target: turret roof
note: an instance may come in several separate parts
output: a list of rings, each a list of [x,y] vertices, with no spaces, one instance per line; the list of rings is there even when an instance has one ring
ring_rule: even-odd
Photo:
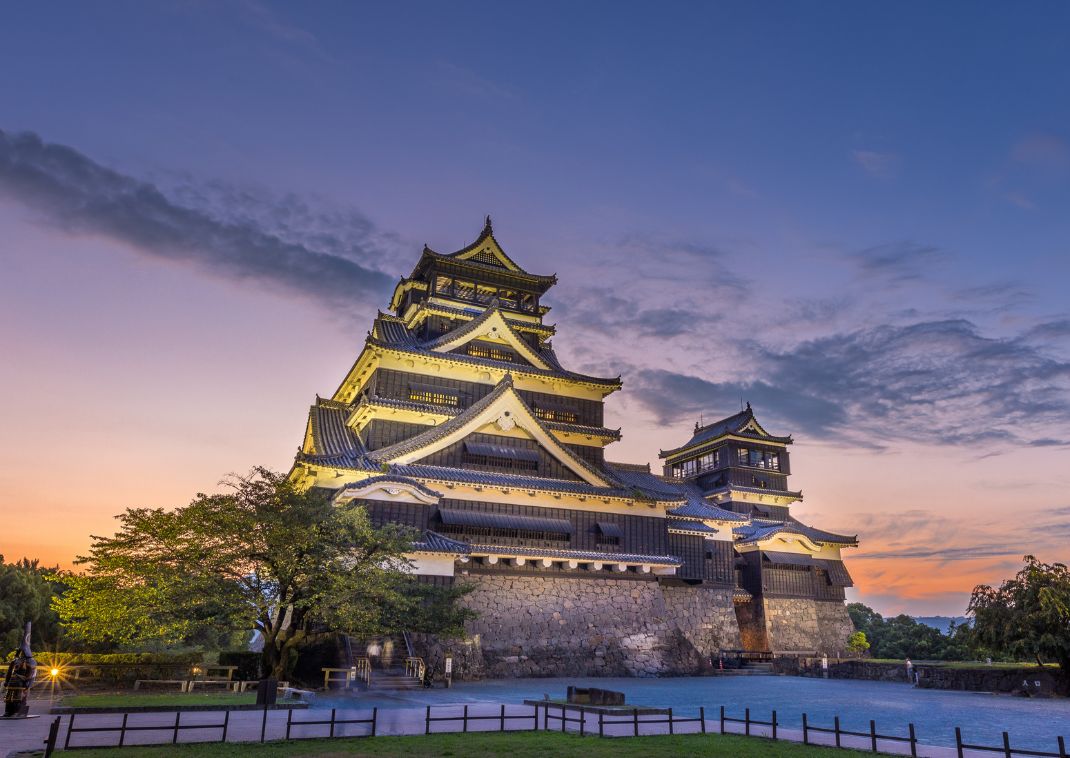
[[[432,262],[436,261],[494,274],[510,276],[538,286],[543,292],[557,282],[556,275],[538,275],[525,271],[509,257],[494,236],[490,217],[487,216],[483,230],[474,242],[452,253],[442,254],[425,245],[421,258],[414,269],[411,277],[415,278]]]
[[[757,518],[753,518],[749,524],[738,527],[733,530],[738,542],[742,544],[750,544],[759,542],[784,532],[800,535],[816,542],[854,546],[858,544],[857,535],[853,536],[842,535],[825,531],[808,526],[790,517],[783,521],[776,521]]]
[[[696,424],[692,438],[685,444],[675,449],[659,451],[659,458],[666,458],[683,451],[717,439],[724,436],[731,435],[751,438],[758,442],[771,442],[789,444],[793,441],[790,436],[777,436],[769,434],[758,423],[748,402],[746,408],[740,412],[703,426]]]

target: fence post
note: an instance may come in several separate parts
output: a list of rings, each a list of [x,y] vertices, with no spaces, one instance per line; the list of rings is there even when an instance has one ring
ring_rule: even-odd
[[[430,734],[430,719],[431,707],[429,704],[426,708],[425,723],[425,735]],[[536,707],[536,714],[537,712],[537,705]]]
[[[286,733],[285,738],[288,742],[291,738],[291,731],[292,723],[293,709],[288,709],[287,721],[286,726]]]
[[[772,712],[772,738],[774,741],[777,740],[777,713],[775,709]]]
[[[544,702],[543,708],[543,712],[544,716],[543,721],[543,730],[548,732],[548,716],[549,704]]]
[[[373,707],[372,715],[371,732],[371,736],[374,737],[376,736],[377,728],[377,707]]]
[[[50,725],[48,736],[44,742],[45,746],[45,758],[50,758],[52,755],[55,748],[58,737],[61,719],[61,717],[57,716]]]
[[[877,752],[877,739],[875,725],[875,721],[870,719],[870,730],[871,744],[872,752]]]
[[[125,734],[128,721],[129,713],[124,713],[120,730],[120,736],[118,746],[120,747],[124,746],[125,740]]]
[[[265,741],[266,729],[266,723],[267,719],[268,707],[266,703],[263,708],[262,725],[260,739],[261,744]]]
[[[721,705],[720,708],[720,734],[725,734],[725,706]]]
[[[963,758],[963,746],[961,732],[961,727],[955,727],[956,746],[958,758]]]
[[[64,749],[65,751],[69,749],[69,745],[71,738],[71,734],[73,730],[73,726],[76,714],[72,713],[69,720],[68,725],[68,729],[65,740],[64,745]]]
[[[700,730],[702,734],[706,734],[706,730],[705,715],[704,706],[700,706],[699,712],[700,714]]]
[[[671,706],[668,710],[669,734],[672,735],[674,734],[673,713]]]
[[[329,737],[332,738],[335,736],[336,708],[331,708],[331,716],[329,728]]]
[[[561,731],[562,733],[566,732],[566,721],[567,715],[566,710],[566,706],[562,704],[561,709]]]
[[[750,711],[749,707],[745,709],[745,735],[750,737]]]
[[[1059,753],[1060,758],[1067,758],[1067,755],[1065,745],[1065,740],[1063,736],[1059,736],[1057,737]]]
[[[222,732],[221,742],[224,743],[226,742],[227,738],[229,723],[229,716],[230,710],[225,710],[224,722]]]
[[[1012,754],[1008,732],[1004,731],[1002,734],[1003,738],[1003,744],[1004,748],[1005,758],[1012,758]]]
[[[538,705],[534,705],[534,712],[533,719],[534,717],[533,730],[538,732],[538,713],[539,709]]]
[[[915,727],[913,723],[908,724],[909,739],[912,758],[917,758],[917,741]]]
[[[581,737],[585,735],[585,729],[586,713],[584,707],[580,706],[579,710],[580,714],[580,735]]]
[[[809,745],[808,730],[808,723],[807,714],[803,712],[802,716],[803,738],[803,745]]]
[[[834,716],[834,722],[835,744],[837,748],[841,747],[840,721],[838,716]]]
[[[638,710],[637,708],[633,708],[634,736],[639,736],[639,729]]]
[[[604,737],[604,712],[599,710],[599,737]]]
[[[503,703],[500,707],[500,731],[503,732],[505,731],[505,704]]]
[[[463,727],[462,731],[467,734],[468,728],[468,705],[464,705],[463,712]]]

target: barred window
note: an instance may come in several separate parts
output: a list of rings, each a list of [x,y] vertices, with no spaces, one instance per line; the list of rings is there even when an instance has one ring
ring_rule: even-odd
[[[440,392],[430,388],[411,388],[409,392],[409,401],[439,405],[457,406],[459,402],[458,396],[444,391]]]
[[[561,422],[566,423],[578,423],[578,414],[574,411],[557,408],[551,408],[535,407],[534,412],[537,417],[544,420]]]
[[[494,360],[509,362],[515,362],[514,354],[510,351],[482,344],[473,343],[469,343],[467,350],[468,355],[476,357],[488,358]]]

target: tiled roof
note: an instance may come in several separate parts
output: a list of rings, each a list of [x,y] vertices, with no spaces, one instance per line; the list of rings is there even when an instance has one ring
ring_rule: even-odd
[[[377,484],[404,484],[412,486],[430,497],[441,498],[443,494],[428,487],[424,484],[414,479],[406,477],[392,475],[388,475],[375,476],[356,482],[349,483],[342,487],[338,492],[343,492],[349,489],[361,489],[367,486]]]
[[[643,563],[678,566],[682,564],[681,559],[670,555],[652,555],[576,550],[472,544],[471,548],[472,554],[511,555],[582,560],[587,561],[599,561],[607,563]]]
[[[673,530],[687,532],[704,535],[709,534],[717,534],[718,530],[705,524],[700,522],[674,519],[668,520],[668,529]]]
[[[318,455],[335,456],[339,455],[346,456],[363,454],[364,449],[358,437],[345,424],[347,413],[345,405],[334,401],[319,399],[310,409],[310,420],[314,453]]]
[[[753,438],[756,441],[763,441],[788,443],[792,441],[790,436],[782,437],[772,435],[766,436],[750,431],[743,431],[744,427],[754,419],[754,414],[748,403],[747,409],[736,414],[704,426],[696,426],[693,436],[688,442],[677,448],[660,452],[658,457],[665,458],[684,450],[718,438],[728,434]]]
[[[803,500],[803,495],[802,491],[792,491],[753,487],[731,484],[719,487],[704,492],[703,495],[708,497],[716,494],[725,493],[729,493],[735,491],[766,495],[773,495],[782,497],[787,496],[792,497],[798,500]]]
[[[748,520],[745,515],[732,512],[698,499],[689,499],[686,504],[667,511],[668,515],[693,519],[744,522]]]
[[[806,525],[792,518],[782,522],[754,518],[750,524],[738,527],[733,530],[739,541],[744,544],[756,543],[783,532],[793,533],[804,536],[813,541],[845,545],[858,545],[857,536],[846,536],[820,530]]]
[[[467,543],[449,538],[430,530],[426,530],[423,535],[423,539],[413,544],[413,548],[420,552],[431,552],[461,555],[469,555],[471,548]]]

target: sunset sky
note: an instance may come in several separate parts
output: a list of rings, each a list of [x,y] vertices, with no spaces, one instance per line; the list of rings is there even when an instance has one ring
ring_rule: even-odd
[[[488,212],[506,252],[528,270],[560,278],[547,297],[558,355],[574,370],[623,377],[625,388],[607,401],[607,426],[624,428],[608,459],[658,464],[657,452],[685,442],[695,422],[728,415],[750,400],[767,430],[794,436],[791,484],[806,497],[792,512],[824,529],[860,535],[861,547],[846,554],[858,598],[884,613],[961,614],[972,586],[1009,577],[1027,552],[1049,561],[1070,559],[1070,57],[1068,3],[488,3],[50,2],[0,2],[0,554],[66,565],[127,506],[175,506],[256,464],[288,469],[315,394],[330,395],[360,350],[372,319],[426,244],[447,253],[474,240]]]

